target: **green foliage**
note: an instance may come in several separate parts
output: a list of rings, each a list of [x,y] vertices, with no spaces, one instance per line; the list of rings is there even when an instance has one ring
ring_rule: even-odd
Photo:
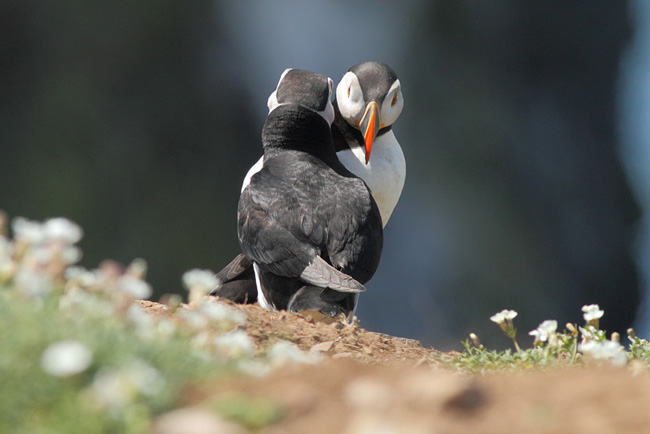
[[[443,354],[437,356],[439,361],[458,370],[479,373],[498,371],[521,371],[533,368],[550,368],[560,366],[567,366],[582,362],[582,354],[575,352],[577,340],[572,340],[568,345],[564,344],[560,348],[549,345],[539,346],[514,352],[509,349],[503,351],[489,350],[481,345],[477,347],[469,340],[462,343],[465,349],[462,353]]]
[[[268,399],[260,398],[252,398],[242,394],[236,393],[228,393],[216,398],[210,403],[210,407],[214,408],[218,413],[251,429],[258,429],[281,420],[284,415],[285,411],[280,405]]]

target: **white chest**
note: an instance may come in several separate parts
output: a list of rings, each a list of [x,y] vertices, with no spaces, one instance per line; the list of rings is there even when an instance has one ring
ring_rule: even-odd
[[[338,158],[350,171],[364,180],[368,186],[379,208],[384,226],[386,225],[400,197],[405,182],[406,168],[405,159],[401,148],[391,130],[376,139],[373,146],[369,162],[365,165],[365,153],[359,146],[349,150],[344,150],[337,153]]]

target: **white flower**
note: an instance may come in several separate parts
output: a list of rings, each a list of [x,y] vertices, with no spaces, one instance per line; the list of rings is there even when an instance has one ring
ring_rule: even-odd
[[[268,374],[271,372],[271,368],[270,364],[262,360],[258,359],[245,359],[238,362],[238,367],[240,371],[249,375],[260,377]]]
[[[96,318],[107,318],[114,315],[116,306],[112,303],[84,290],[77,287],[73,287],[63,294],[59,300],[59,310],[77,314],[81,311],[90,316]]]
[[[104,369],[100,369],[95,375],[92,383],[88,391],[91,397],[101,406],[107,408],[113,412],[119,411],[128,404],[134,397],[133,388],[119,371],[111,371]]]
[[[582,334],[583,340],[587,341],[590,340],[598,340],[598,331],[595,327],[591,325],[587,325],[584,329],[583,327],[578,327],[581,334]]]
[[[45,238],[43,227],[39,222],[29,220],[22,217],[17,217],[12,220],[12,228],[14,233],[14,237],[16,240],[30,244],[39,244],[43,242]]]
[[[537,329],[529,332],[529,335],[534,336],[536,341],[540,341],[543,342],[547,341],[550,335],[556,332],[557,328],[557,321],[553,320],[546,320],[540,324]]]
[[[137,359],[116,370],[102,369],[96,373],[88,392],[97,403],[117,415],[140,394],[150,396],[161,392],[165,385],[165,381],[159,371],[144,361]]]
[[[35,270],[31,270],[26,268],[22,268],[16,273],[15,280],[16,287],[23,291],[23,293],[33,296],[38,296],[46,294],[52,291],[53,287],[53,283],[52,280],[42,273]]]
[[[207,331],[203,330],[197,333],[191,338],[190,343],[193,348],[198,351],[196,354],[206,358],[206,360],[210,358],[209,353],[205,351],[211,343],[211,335]]]
[[[273,365],[276,366],[284,365],[292,363],[301,363],[316,364],[322,360],[322,355],[316,352],[310,353],[302,351],[293,343],[286,341],[278,341],[273,346],[268,353],[268,357]]]
[[[208,319],[201,313],[195,310],[185,309],[180,309],[178,314],[189,326],[195,330],[199,330],[208,327],[209,323]]]
[[[87,288],[97,283],[97,276],[93,272],[89,271],[82,267],[75,266],[71,266],[66,268],[64,275],[65,279],[69,281],[74,281],[82,287]]]
[[[195,290],[202,290],[207,293],[218,286],[218,281],[215,276],[215,273],[210,270],[191,269],[183,274],[182,279],[184,285],[188,291]]]
[[[53,252],[49,249],[43,244],[37,244],[35,245],[31,245],[29,250],[30,258],[35,261],[39,264],[43,265],[48,264],[53,260],[54,256]]]
[[[127,293],[136,299],[145,299],[151,296],[153,292],[152,287],[146,282],[140,279],[133,277],[129,275],[124,275],[119,278],[118,283],[118,289],[123,292]]]
[[[151,315],[139,305],[134,303],[130,305],[126,313],[126,317],[129,322],[135,325],[137,331],[144,337],[150,336],[153,331],[153,320]]]
[[[141,359],[135,359],[123,368],[123,372],[131,384],[143,395],[152,396],[162,391],[165,385],[165,380],[158,370]]]
[[[81,249],[75,246],[67,246],[61,250],[61,257],[66,264],[72,264],[76,263],[81,259],[82,255]]]
[[[221,354],[228,357],[250,357],[254,355],[255,351],[255,347],[252,340],[244,330],[237,330],[232,332],[221,335],[215,339],[214,343]]]
[[[583,317],[585,321],[588,322],[599,319],[604,315],[604,311],[599,309],[599,307],[597,304],[586,305],[581,308],[584,313]]]
[[[491,320],[492,321],[498,324],[502,324],[508,320],[512,321],[511,320],[515,318],[518,314],[517,311],[504,309],[500,312],[494,315],[490,318]]]
[[[593,358],[599,360],[608,360],[615,366],[622,366],[628,361],[623,346],[619,343],[608,340],[600,341],[589,340],[587,342],[579,344],[578,350],[585,354],[587,354]]]
[[[156,330],[160,336],[164,338],[171,337],[176,331],[176,325],[172,321],[163,318],[157,321],[156,326]]]
[[[43,353],[41,359],[41,363],[44,370],[51,375],[61,377],[68,377],[83,372],[91,365],[93,357],[90,349],[84,344],[78,341],[72,340],[60,341],[50,345]]]
[[[197,308],[208,317],[214,321],[224,321],[233,322],[238,325],[243,325],[246,320],[246,315],[242,312],[214,299],[204,299]]]
[[[81,239],[83,235],[83,232],[77,224],[63,217],[59,217],[46,220],[43,225],[43,231],[44,235],[47,240],[55,240],[62,241],[70,245],[78,243]]]
[[[148,266],[147,262],[141,258],[135,258],[128,267],[126,273],[131,276],[141,279],[141,280],[145,278],[147,272]]]

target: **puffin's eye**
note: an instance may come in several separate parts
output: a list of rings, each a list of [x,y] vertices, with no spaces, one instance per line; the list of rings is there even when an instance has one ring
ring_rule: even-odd
[[[351,92],[351,86],[349,86],[347,90],[347,96],[349,99]]]
[[[397,94],[395,94],[391,102],[391,106],[394,106],[396,103],[398,98]]]

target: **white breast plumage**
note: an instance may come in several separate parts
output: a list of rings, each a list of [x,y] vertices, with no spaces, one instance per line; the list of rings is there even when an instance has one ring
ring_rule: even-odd
[[[379,208],[384,226],[386,225],[400,197],[405,181],[406,167],[404,155],[400,146],[392,130],[376,138],[368,164],[365,164],[365,153],[359,146],[337,152],[337,156],[347,169],[364,180],[367,184]]]

